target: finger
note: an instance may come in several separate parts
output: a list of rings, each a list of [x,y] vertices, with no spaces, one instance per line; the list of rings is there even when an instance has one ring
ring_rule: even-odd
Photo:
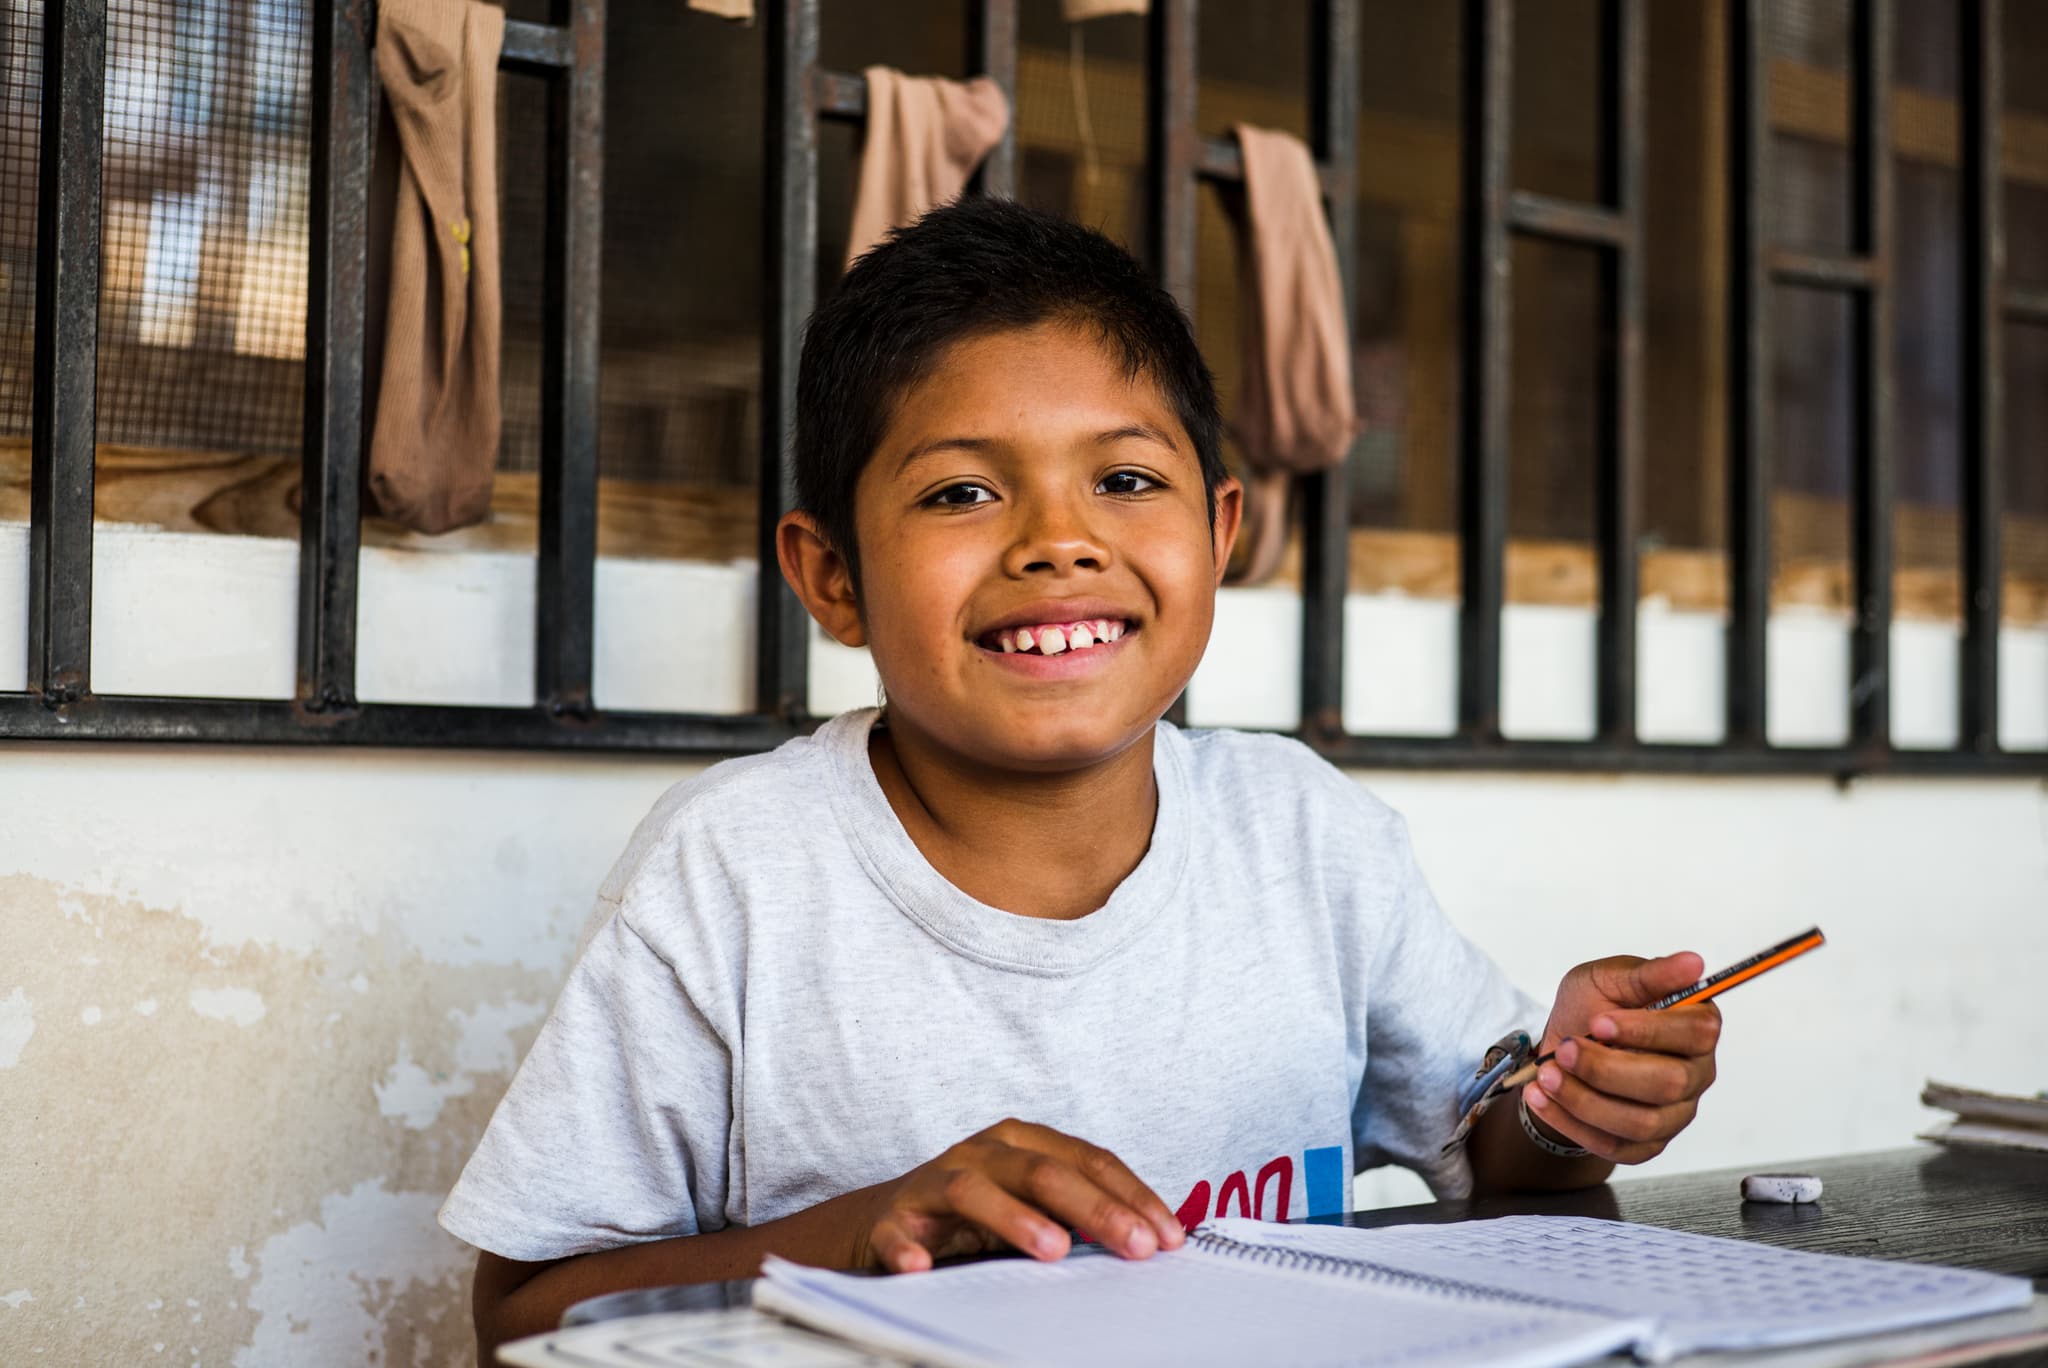
[[[1693,951],[1647,960],[1632,956],[1619,956],[1593,962],[1590,966],[1593,986],[1609,999],[1625,1007],[1643,1007],[1667,995],[1693,986],[1704,975],[1704,960]]]
[[[1008,1192],[984,1171],[963,1168],[950,1175],[944,1186],[944,1199],[953,1214],[974,1224],[1022,1252],[1041,1259],[1057,1260],[1068,1254],[1072,1241],[1064,1229],[1038,1209]]]
[[[1588,1033],[1601,1043],[1624,1048],[1685,1056],[1711,1055],[1717,1044],[1722,1022],[1719,1007],[1710,1002],[1677,1007],[1661,1011],[1615,1009],[1600,1013],[1589,1024]]]
[[[1532,1116],[1571,1142],[1583,1148],[1596,1157],[1616,1163],[1640,1163],[1662,1151],[1663,1143],[1626,1141],[1600,1129],[1575,1116],[1562,1104],[1539,1089],[1524,1089]]]
[[[1560,1070],[1555,1063],[1543,1066],[1533,1086],[1559,1104],[1573,1116],[1621,1140],[1642,1142],[1667,1140],[1676,1135],[1692,1118],[1696,1105],[1688,1099],[1665,1104],[1648,1104],[1594,1089],[1581,1080]]]
[[[868,1241],[870,1256],[890,1273],[918,1272],[928,1270],[932,1264],[931,1253],[899,1223],[889,1218],[883,1218],[870,1232]]]
[[[1014,1135],[1026,1145],[1063,1159],[1093,1184],[1141,1216],[1151,1225],[1160,1248],[1179,1248],[1186,1235],[1174,1211],[1113,1152],[1063,1132],[1027,1123],[1018,1123]]]
[[[1105,1246],[1129,1258],[1144,1259],[1157,1251],[1161,1242],[1151,1221],[1095,1183],[1063,1158],[1030,1149],[1007,1147],[991,1157],[987,1170],[990,1177],[1010,1194],[1068,1226],[1086,1231]]]
[[[1070,1138],[1073,1149],[1070,1160],[1085,1177],[1138,1214],[1149,1223],[1160,1248],[1173,1249],[1184,1244],[1185,1232],[1176,1213],[1113,1152],[1085,1141]]]
[[[1592,1041],[1570,1039],[1559,1045],[1554,1065],[1599,1093],[1658,1107],[1696,1099],[1715,1078],[1712,1055],[1686,1056],[1611,1048]]]

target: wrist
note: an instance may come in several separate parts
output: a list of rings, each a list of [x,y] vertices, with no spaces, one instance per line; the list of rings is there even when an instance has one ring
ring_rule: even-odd
[[[891,1180],[847,1193],[840,1200],[843,1208],[834,1212],[835,1244],[839,1258],[838,1267],[857,1271],[877,1267],[872,1250],[871,1235],[891,1192],[900,1180]]]
[[[1563,1159],[1578,1159],[1588,1157],[1590,1152],[1534,1114],[1527,1104],[1527,1086],[1517,1090],[1516,1107],[1522,1131],[1529,1142],[1544,1153]]]

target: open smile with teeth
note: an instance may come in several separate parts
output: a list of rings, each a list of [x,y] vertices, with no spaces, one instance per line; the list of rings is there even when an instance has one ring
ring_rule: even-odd
[[[1072,650],[1082,650],[1117,641],[1125,634],[1128,624],[1121,619],[1094,619],[1062,623],[1052,623],[1006,629],[984,635],[980,641],[984,647],[1006,653],[1033,653],[1051,656]]]

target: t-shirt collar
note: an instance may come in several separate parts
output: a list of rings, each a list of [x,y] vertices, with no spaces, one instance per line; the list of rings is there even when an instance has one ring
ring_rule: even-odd
[[[913,922],[953,951],[993,967],[1049,976],[1079,973],[1105,960],[1138,937],[1179,893],[1188,865],[1190,815],[1187,742],[1170,722],[1155,723],[1153,761],[1158,800],[1151,841],[1143,858],[1097,911],[1073,920],[1044,919],[1007,912],[968,896],[940,874],[916,847],[889,802],[872,768],[868,741],[880,711],[871,707],[841,714],[822,726],[815,737],[830,759],[835,791],[833,804],[851,844],[870,877]]]

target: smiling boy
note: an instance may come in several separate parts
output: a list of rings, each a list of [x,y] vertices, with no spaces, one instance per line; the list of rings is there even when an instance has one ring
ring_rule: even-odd
[[[447,1229],[480,1248],[474,1303],[480,1344],[552,1327],[570,1301],[619,1288],[751,1275],[768,1251],[818,1265],[916,1271],[949,1254],[1002,1246],[1059,1258],[1078,1229],[1127,1257],[1151,1257],[1212,1213],[1289,1218],[1344,1208],[1354,1172],[1389,1161],[1417,1168],[1439,1193],[1589,1185],[1664,1148],[1711,1081],[1719,1018],[1711,1005],[1650,1014],[1645,1004],[1699,977],[1698,956],[1594,961],[1569,972],[1547,1014],[1450,926],[1428,894],[1400,818],[1303,746],[1281,737],[1179,730],[1160,720],[1209,646],[1215,593],[1239,522],[1240,490],[1221,465],[1216,395],[1183,316],[1128,255],[1099,235],[1003,201],[974,198],[936,211],[864,257],[810,323],[801,364],[795,453],[799,508],[778,527],[781,570],[816,620],[841,643],[869,647],[888,699],[765,755],[724,763],[669,792],[641,826],[600,893],[602,920],[441,1216]],[[1517,1106],[1491,1107],[1462,1151],[1445,1152],[1460,1089],[1491,1042],[1517,1027],[1560,1049]]]

